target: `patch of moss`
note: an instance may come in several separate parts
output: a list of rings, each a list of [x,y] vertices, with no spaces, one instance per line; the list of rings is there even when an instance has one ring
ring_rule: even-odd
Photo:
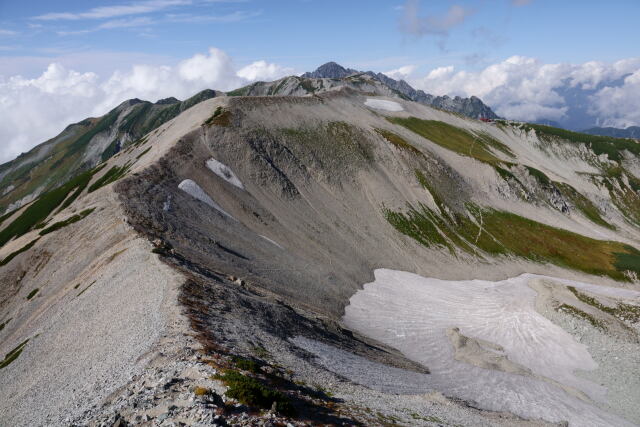
[[[475,135],[483,141],[483,143],[492,148],[499,151],[508,156],[515,159],[515,155],[511,149],[505,144],[501,142],[488,133],[483,131],[475,132]]]
[[[136,156],[136,160],[138,160],[146,154],[152,149],[152,147],[148,147],[148,148],[143,151],[143,152]]]
[[[60,187],[46,193],[41,196],[29,206],[10,224],[0,232],[0,246],[2,246],[14,237],[18,237],[23,235],[32,229],[36,225],[42,222],[59,206],[64,202],[62,206],[69,205],[79,194],[89,182],[96,170],[95,169],[79,175]],[[75,189],[77,191],[67,199],[70,192]]]
[[[230,111],[224,109],[220,106],[218,106],[211,117],[204,122],[205,125],[210,126],[215,125],[220,126],[227,127],[231,125],[231,115]]]
[[[375,131],[383,137],[383,138],[396,147],[401,150],[407,151],[419,155],[423,154],[415,147],[398,135],[390,131],[383,129],[376,128]]]
[[[28,343],[29,339],[27,339],[12,350],[6,355],[5,356],[4,360],[0,362],[0,369],[3,369],[14,361],[19,357],[27,343]]]
[[[493,164],[501,162],[489,149],[489,139],[485,136],[477,136],[468,131],[440,121],[429,120],[425,120],[414,117],[405,118],[397,117],[387,117],[387,120],[395,124],[400,125],[425,138],[441,146],[464,156],[471,157],[475,159],[486,163]]]
[[[2,266],[6,265],[13,259],[18,255],[32,248],[39,239],[40,238],[36,238],[36,239],[32,241],[23,247],[17,250],[10,254],[1,261],[0,262],[0,266]]]
[[[546,186],[551,186],[551,181],[546,174],[539,170],[535,168],[529,166],[525,166],[529,174],[537,180],[539,184]]]
[[[576,208],[584,214],[588,219],[597,224],[610,229],[615,229],[615,227],[603,219],[598,208],[588,199],[569,184],[557,182],[553,184],[560,190],[562,194],[572,202]]]
[[[237,400],[245,405],[258,407],[264,409],[270,409],[274,403],[276,411],[285,415],[293,415],[295,411],[288,397],[279,391],[269,388],[255,378],[242,374],[238,371],[228,370],[223,374],[215,377],[222,381],[229,389],[225,392],[226,396]]]
[[[28,300],[32,299],[39,291],[39,288],[36,288],[29,293],[26,298]]]
[[[46,228],[40,231],[39,235],[43,236],[63,228],[74,223],[79,221],[83,219],[90,214],[96,209],[94,208],[84,210],[78,214],[74,215],[67,219],[63,221],[57,222]]]
[[[259,363],[253,360],[243,358],[235,356],[231,358],[237,369],[254,373],[260,373],[261,371]]]
[[[206,396],[210,394],[211,394],[211,390],[207,388],[198,386],[196,388],[195,386],[194,393],[195,395],[200,397],[202,396]]]
[[[130,169],[131,165],[128,163],[122,166],[114,166],[110,169],[101,177],[89,187],[88,192],[91,193],[97,190],[102,187],[112,183],[120,179],[126,175]]]

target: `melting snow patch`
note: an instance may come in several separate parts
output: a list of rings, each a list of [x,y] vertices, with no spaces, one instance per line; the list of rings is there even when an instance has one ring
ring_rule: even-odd
[[[197,183],[190,179],[186,179],[181,182],[178,186],[178,188],[213,208],[217,210],[223,214],[235,220],[230,214],[225,211],[214,201],[209,197],[206,193]]]
[[[285,249],[282,246],[273,240],[263,235],[259,235],[259,236],[276,246],[281,249]]]
[[[604,387],[573,375],[574,370],[591,370],[597,367],[586,347],[535,310],[536,293],[528,284],[532,279],[549,280],[591,291],[628,298],[640,296],[639,292],[594,286],[577,282],[527,274],[497,282],[477,280],[451,281],[428,278],[405,272],[381,269],[375,271],[375,280],[353,296],[345,310],[344,323],[350,328],[398,349],[410,359],[430,368],[430,385],[445,394],[476,402],[482,407],[490,410],[511,412],[528,419],[543,419],[553,422],[569,421],[571,425],[582,426],[629,425],[625,421],[594,406],[588,399],[604,400],[606,391]]]
[[[243,184],[230,168],[225,165],[217,160],[211,157],[206,163],[207,166],[211,171],[231,184],[243,190],[244,190]]]
[[[381,392],[399,394],[422,394],[435,391],[429,384],[429,375],[389,366],[369,360],[365,358],[323,343],[300,336],[289,340],[297,346],[315,355],[319,363],[331,371],[347,378],[354,382]]]
[[[367,98],[365,105],[372,108],[382,110],[394,112],[404,111],[404,108],[399,103],[392,101],[376,99]]]

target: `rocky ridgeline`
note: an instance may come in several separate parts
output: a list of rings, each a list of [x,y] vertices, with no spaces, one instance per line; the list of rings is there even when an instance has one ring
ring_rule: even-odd
[[[371,71],[364,72],[345,68],[334,62],[328,62],[312,72],[305,73],[300,77],[307,78],[312,78],[316,79],[321,78],[340,79],[359,74],[366,74],[377,80],[410,100],[426,105],[441,109],[458,113],[473,118],[478,118],[495,119],[499,117],[485,104],[477,97],[464,98],[457,96],[452,98],[448,96],[435,96],[413,88],[406,81],[393,79],[382,73],[375,73]]]

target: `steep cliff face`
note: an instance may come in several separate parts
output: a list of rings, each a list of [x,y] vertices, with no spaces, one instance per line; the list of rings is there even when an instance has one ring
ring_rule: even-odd
[[[350,87],[331,78],[287,78],[276,84],[293,95],[303,83],[319,88],[314,96],[223,96],[200,102],[124,148],[84,175],[0,220],[0,323],[0,354],[8,355],[0,373],[2,422],[13,425],[114,422],[118,416],[131,423],[175,422],[258,422],[261,417],[248,408],[272,409],[278,421],[377,424],[391,422],[478,425],[544,425],[568,420],[574,425],[620,425],[638,420],[638,413],[625,397],[637,392],[637,382],[625,381],[638,340],[640,244],[638,180],[634,167],[639,147],[614,140],[572,140],[548,128],[505,122],[486,123],[403,99],[379,81],[366,74],[345,77]],[[541,367],[535,353],[564,346],[580,356],[578,369],[594,369],[594,362],[612,369],[596,370],[589,380],[576,379],[562,356]],[[617,367],[575,341],[579,335],[619,356]],[[495,385],[496,394],[521,396],[512,400],[474,394],[478,379]],[[432,308],[426,313],[412,308],[404,318],[392,313],[418,302]],[[555,397],[536,400],[531,383]],[[255,84],[249,93],[270,92],[273,84]],[[512,337],[538,336],[532,348]],[[608,384],[612,398],[599,387],[590,391],[593,384]],[[40,400],[50,402],[35,411],[26,410]],[[469,372],[469,388],[456,372]],[[424,342],[434,343],[435,349],[417,351]],[[82,366],[82,374],[73,376],[73,366]]]

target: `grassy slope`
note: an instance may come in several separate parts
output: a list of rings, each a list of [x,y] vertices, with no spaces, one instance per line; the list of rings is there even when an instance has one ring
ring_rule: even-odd
[[[596,275],[605,275],[617,280],[627,280],[624,271],[629,270],[640,273],[640,251],[620,242],[596,240],[565,230],[550,226],[510,213],[488,208],[482,208],[467,203],[467,212],[463,214],[451,214],[444,201],[429,184],[429,179],[419,172],[415,173],[422,186],[432,195],[441,212],[436,212],[423,205],[414,206],[409,205],[405,212],[384,209],[383,212],[388,222],[400,232],[412,238],[427,247],[445,247],[454,254],[459,251],[478,254],[501,255],[512,255],[540,262],[546,262]],[[482,229],[477,225],[482,223]]]

